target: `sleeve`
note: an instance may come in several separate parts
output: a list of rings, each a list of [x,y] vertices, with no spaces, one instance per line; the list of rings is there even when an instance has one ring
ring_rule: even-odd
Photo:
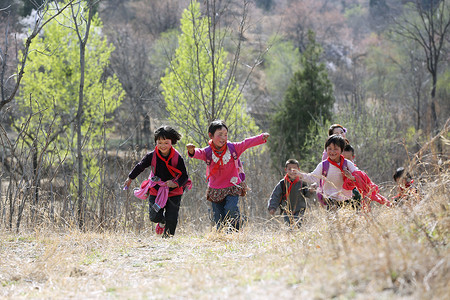
[[[272,193],[268,202],[268,210],[272,209],[276,209],[279,207],[281,198],[282,198],[282,186],[281,188],[282,181],[280,181],[276,186],[272,192]]]
[[[322,163],[323,162],[319,163],[313,172],[309,173],[300,173],[300,178],[304,181],[310,183],[315,183],[319,184],[322,176]]]
[[[260,135],[248,138],[241,142],[233,143],[235,147],[237,155],[240,156],[246,149],[260,145],[266,143],[266,140],[263,139],[263,134],[260,134]]]
[[[311,195],[310,190],[309,192],[309,188],[307,184],[308,183],[306,183],[302,181],[302,187],[301,187],[303,195],[306,197],[310,197]]]
[[[181,171],[182,172],[180,177],[176,180],[173,182],[177,183],[178,186],[183,186],[188,180],[188,175],[184,160],[182,156],[180,155],[178,160],[177,169]]]
[[[128,176],[129,178],[134,180],[138,175],[142,173],[145,169],[151,165],[153,151],[151,152],[146,154],[142,160],[138,163],[135,166],[129,174]]]
[[[195,148],[195,151],[193,155],[192,155],[188,152],[189,157],[201,160],[206,161],[206,153],[205,149],[207,148]]]
[[[347,167],[351,174],[352,173],[356,171],[360,171],[359,170],[354,163],[349,160],[347,160]]]

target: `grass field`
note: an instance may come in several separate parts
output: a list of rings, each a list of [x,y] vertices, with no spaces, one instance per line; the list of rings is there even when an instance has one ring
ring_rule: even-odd
[[[228,234],[213,231],[207,223],[200,232],[187,223],[181,223],[175,236],[169,239],[159,238],[149,229],[139,235],[121,232],[83,233],[74,229],[54,229],[47,227],[17,234],[2,229],[0,233],[0,298],[10,299],[227,299],[448,299],[450,293],[449,230],[450,226],[448,181],[440,179],[428,186],[421,201],[415,205],[393,208],[375,206],[370,214],[362,214],[344,209],[332,215],[321,209],[310,209],[301,228],[291,230],[276,219],[248,223],[241,232]]]

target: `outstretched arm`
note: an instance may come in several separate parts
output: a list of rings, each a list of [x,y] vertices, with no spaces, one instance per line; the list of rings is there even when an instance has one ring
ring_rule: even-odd
[[[233,143],[235,147],[237,155],[240,156],[246,149],[259,145],[266,143],[268,138],[271,135],[268,133],[262,133],[260,135],[248,138],[241,142]]]

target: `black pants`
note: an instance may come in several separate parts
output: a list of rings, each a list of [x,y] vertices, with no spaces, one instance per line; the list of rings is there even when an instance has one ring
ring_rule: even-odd
[[[327,210],[335,210],[346,207],[349,208],[357,210],[361,209],[360,208],[360,201],[354,199],[350,199],[342,201],[337,201],[333,199],[325,198],[324,199]]]
[[[290,226],[292,225],[296,225],[297,227],[301,227],[301,224],[305,210],[305,208],[300,208],[300,210],[293,213],[282,210],[281,214],[282,213],[285,223]]]
[[[151,207],[155,202],[156,196],[150,195],[149,200],[149,216],[151,221],[157,223],[161,223],[165,224],[164,235],[174,235],[176,228],[178,220],[179,211],[181,199],[182,195],[173,196],[168,198],[167,202],[164,208],[162,208],[157,212]]]

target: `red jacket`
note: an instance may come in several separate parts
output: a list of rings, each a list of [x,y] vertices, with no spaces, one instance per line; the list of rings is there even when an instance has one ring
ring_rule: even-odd
[[[368,197],[372,200],[389,207],[393,204],[389,201],[383,196],[379,193],[379,189],[377,185],[373,183],[366,173],[362,171],[358,170],[351,173],[355,178],[355,182],[348,180],[344,180],[344,189],[352,189],[356,187],[362,195],[363,199]],[[364,209],[368,210],[369,208],[368,204],[364,199],[362,205]]]

